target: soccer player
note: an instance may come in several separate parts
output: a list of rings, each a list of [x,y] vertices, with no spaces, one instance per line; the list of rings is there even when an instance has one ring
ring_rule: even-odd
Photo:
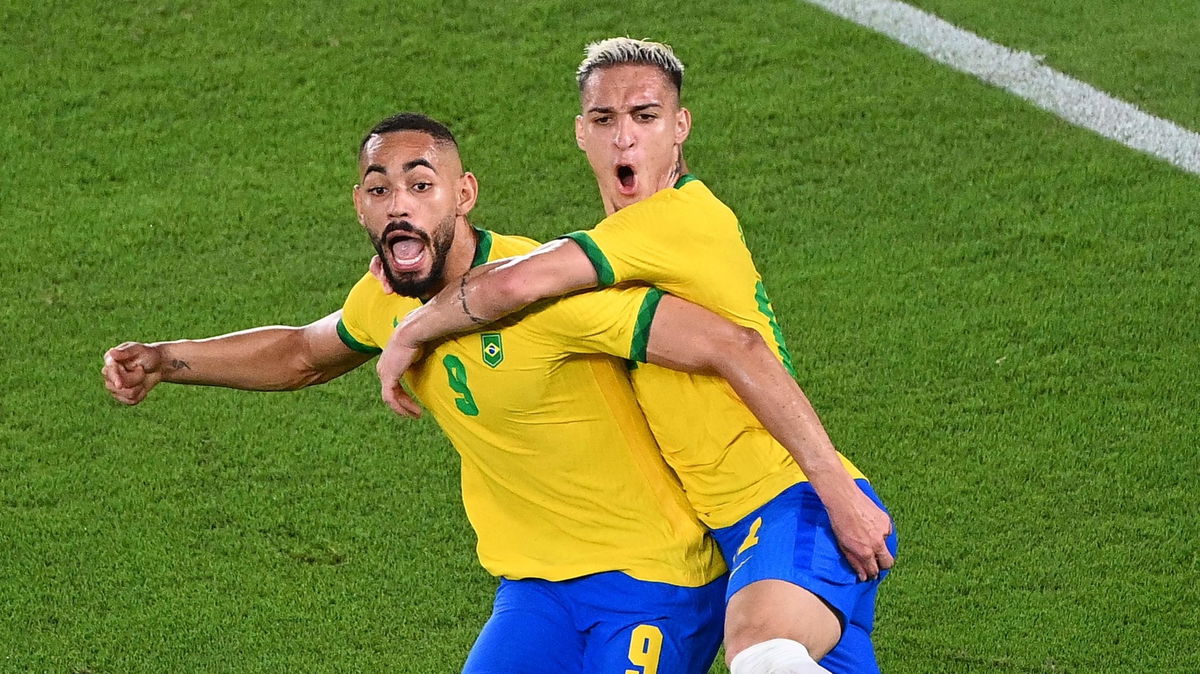
[[[576,139],[592,167],[608,217],[590,231],[569,234],[514,260],[483,266],[403,320],[377,365],[384,399],[400,414],[413,414],[417,407],[398,385],[398,377],[417,359],[424,343],[481,326],[542,298],[633,281],[647,283],[716,312],[760,337],[778,355],[770,375],[751,380],[729,378],[737,397],[720,378],[687,375],[649,366],[631,373],[638,400],[669,464],[675,469],[697,514],[714,532],[731,571],[725,633],[726,656],[734,673],[831,671],[860,673],[878,671],[871,639],[877,586],[894,561],[896,539],[891,520],[864,475],[835,450],[806,398],[792,379],[790,359],[763,284],[743,240],[735,214],[687,169],[682,150],[691,130],[691,113],[680,104],[683,65],[666,45],[615,37],[589,46],[577,73],[582,111],[575,121]],[[655,323],[651,340],[667,329]]]
[[[406,377],[461,454],[463,503],[478,538],[477,552],[484,568],[501,578],[493,612],[466,661],[466,672],[706,672],[720,642],[725,565],[662,459],[634,399],[623,362],[605,354],[712,372],[732,372],[740,366],[748,378],[775,358],[764,344],[741,344],[742,331],[709,312],[646,287],[583,294],[529,310],[496,326],[493,331],[442,342]],[[106,352],[102,371],[111,394],[125,404],[137,404],[161,381],[261,390],[295,389],[328,381],[366,362],[380,350],[399,319],[474,266],[534,249],[537,243],[473,228],[467,218],[478,192],[475,177],[463,171],[455,139],[443,125],[419,115],[397,115],[378,124],[362,142],[354,197],[357,213],[378,253],[339,311],[302,328],[265,327],[202,340],[149,344],[125,343]],[[652,339],[650,323],[669,329]]]

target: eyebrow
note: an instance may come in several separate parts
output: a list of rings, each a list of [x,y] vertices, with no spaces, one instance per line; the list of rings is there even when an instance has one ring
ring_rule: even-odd
[[[436,174],[437,170],[429,161],[423,158],[418,158],[402,164],[402,172],[406,172],[410,171],[418,166],[423,166],[428,168]],[[387,168],[380,164],[370,164],[363,173],[364,178],[368,175],[374,172],[380,173],[387,176]]]
[[[635,114],[644,110],[655,107],[663,107],[661,103],[657,102],[652,102],[634,106],[630,110],[630,114]],[[612,114],[616,112],[616,108],[605,106],[598,106],[587,109],[589,113]]]
[[[418,166],[424,166],[430,169],[436,174],[437,172],[435,167],[427,160],[423,158],[418,158],[402,164],[402,171],[407,172]]]

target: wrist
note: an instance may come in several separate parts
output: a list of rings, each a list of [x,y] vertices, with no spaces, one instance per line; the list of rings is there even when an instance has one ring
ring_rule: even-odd
[[[835,466],[813,471],[805,469],[805,474],[808,478],[811,485],[823,502],[828,505],[830,501],[843,502],[861,493],[858,486],[845,468],[839,463]]]
[[[181,352],[176,348],[183,340],[173,342],[164,342],[148,344],[147,348],[152,349],[155,355],[149,361],[154,364],[154,370],[162,376],[162,380],[173,383],[182,381],[186,378],[185,374],[192,370],[192,366]]]

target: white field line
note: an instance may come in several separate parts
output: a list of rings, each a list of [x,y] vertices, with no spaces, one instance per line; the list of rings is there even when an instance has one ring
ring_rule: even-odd
[[[1151,115],[1130,104],[1042,64],[1040,57],[996,44],[904,3],[893,0],[804,0],[853,22],[881,33],[924,54],[930,58],[1004,89],[1070,122],[1137,150],[1151,154],[1194,174],[1200,174],[1200,135],[1166,120]]]

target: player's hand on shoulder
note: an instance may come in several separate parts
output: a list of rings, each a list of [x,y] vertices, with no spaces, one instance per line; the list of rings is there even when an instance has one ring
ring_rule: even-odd
[[[383,270],[383,263],[379,255],[374,255],[369,264],[369,269],[372,275],[380,282],[382,291],[386,294],[393,294],[394,292],[389,280]]]
[[[162,378],[163,359],[160,350],[155,346],[134,342],[125,342],[107,351],[104,355],[104,362],[101,372],[104,378],[105,387],[116,400],[127,405],[135,405],[142,401],[148,393]]]

